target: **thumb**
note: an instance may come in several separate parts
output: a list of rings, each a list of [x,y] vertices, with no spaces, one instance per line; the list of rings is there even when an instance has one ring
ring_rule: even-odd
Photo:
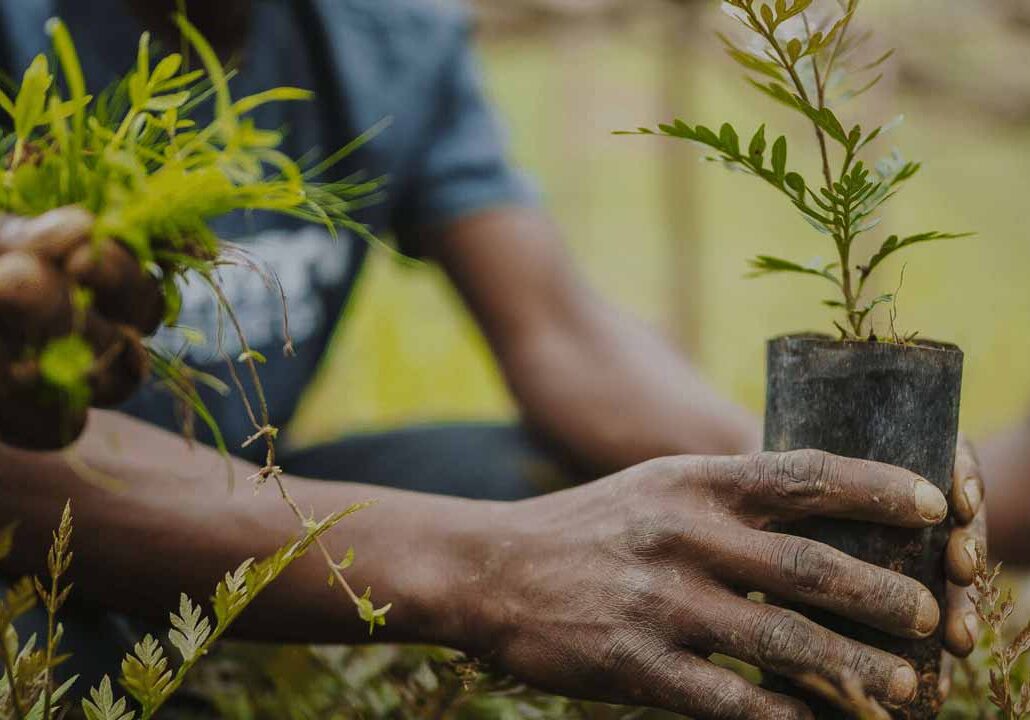
[[[92,231],[94,219],[91,213],[78,206],[64,206],[35,217],[25,217],[9,215],[0,216],[0,253],[16,250],[25,250],[39,255],[52,262],[59,262],[73,249],[84,242]]]

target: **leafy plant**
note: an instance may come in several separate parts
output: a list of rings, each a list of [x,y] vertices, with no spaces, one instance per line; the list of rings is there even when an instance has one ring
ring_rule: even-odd
[[[182,658],[176,667],[157,638],[147,635],[122,662],[120,684],[138,707],[131,708],[128,699],[115,696],[110,678],[105,677],[82,703],[82,712],[87,720],[149,720],[179,689],[199,661],[207,655],[249,604],[293,563],[349,515],[366,506],[355,505],[310,524],[299,538],[262,561],[247,560],[217,584],[212,601],[213,619],[196,603],[183,593],[178,611],[170,614],[169,643]],[[66,504],[48,556],[49,584],[27,578],[15,583],[0,601],[0,720],[49,720],[64,716],[57,704],[78,679],[73,677],[55,689],[52,672],[68,657],[57,654],[63,631],[56,618],[73,586],[60,584],[73,559],[70,548],[73,524],[70,504]],[[13,622],[34,608],[41,601],[48,616],[48,633],[42,647],[34,636],[21,644]],[[0,561],[10,552],[14,529],[12,525],[0,533]]]
[[[323,225],[334,236],[340,227],[375,241],[369,230],[351,216],[355,210],[376,199],[383,180],[352,178],[328,182],[319,179],[381,128],[377,127],[311,167],[304,168],[278,150],[283,134],[257,127],[248,114],[267,103],[309,101],[310,91],[284,86],[235,100],[230,91],[231,77],[208,42],[181,12],[175,19],[183,38],[184,51],[153,61],[148,33],[140,37],[135,66],[120,82],[94,99],[86,93],[86,83],[72,38],[62,21],[53,18],[47,25],[68,95],[65,99],[44,55],[34,58],[13,98],[0,90],[0,109],[10,115],[14,133],[0,137],[0,212],[31,216],[68,205],[80,205],[95,214],[94,243],[115,239],[131,249],[145,270],[160,279],[169,298],[165,324],[174,325],[179,307],[177,280],[192,272],[209,285],[245,349],[237,359],[223,355],[255,432],[243,445],[261,441],[266,445],[265,465],[252,478],[260,484],[273,479],[283,499],[325,559],[332,583],[338,585],[371,630],[385,623],[390,606],[375,607],[369,589],[359,596],[342,575],[353,556],[336,561],[321,541],[320,522],[304,514],[289,493],[276,458],[277,429],[271,423],[258,366],[266,360],[248,345],[244,331],[219,285],[217,269],[225,264],[241,264],[264,276],[269,286],[282,292],[276,280],[239,253],[224,248],[207,224],[212,218],[237,210],[276,212]],[[71,335],[51,339],[43,348],[27,348],[28,366],[36,371],[43,390],[59,393],[72,406],[83,410],[90,400],[89,378],[100,362],[77,326]],[[187,432],[195,415],[210,427],[220,450],[227,455],[226,443],[196,389],[198,382],[212,384],[213,379],[188,369],[181,358],[150,349],[150,361],[165,385],[183,405]],[[204,102],[214,103],[214,121],[202,128],[189,115]],[[63,600],[55,585],[43,599],[53,616]],[[85,291],[75,293],[78,318],[89,308],[92,299]],[[254,402],[238,376],[237,364],[247,369]],[[190,70],[185,53],[192,48],[203,68]],[[49,642],[46,661],[54,659]],[[288,336],[284,352],[292,350]],[[146,668],[146,656],[137,659]]]
[[[945,718],[976,718],[980,720],[1021,720],[1030,717],[1030,622],[1013,633],[1011,626],[1016,604],[1011,588],[1003,590],[1001,586],[1001,565],[989,568],[986,557],[981,553],[977,564],[972,597],[982,630],[982,636],[977,651],[970,659],[961,663],[953,699],[941,716]]]
[[[843,322],[834,322],[844,339],[870,338],[870,314],[893,299],[891,292],[867,297],[867,282],[881,262],[902,249],[921,243],[968,235],[935,231],[887,237],[864,261],[856,262],[860,241],[880,224],[880,210],[921,167],[919,163],[905,161],[897,152],[869,167],[862,158],[871,143],[891,128],[890,124],[866,130],[856,123],[848,129],[833,108],[872,89],[882,77],[877,71],[892,56],[892,50],[872,59],[862,57],[861,48],[869,35],[855,35],[851,28],[861,0],[825,2],[839,12],[821,19],[814,0],[725,0],[721,7],[747,31],[752,42],[742,43],[720,34],[729,56],[746,70],[748,83],[781,105],[803,116],[813,128],[821,162],[819,180],[808,179],[789,163],[787,137],[767,137],[764,123],[745,142],[734,126],[725,122],[717,132],[703,125],[692,126],[681,120],[620,134],[660,135],[692,141],[715,153],[707,159],[758,178],[782,194],[814,229],[833,240],[837,261],[798,262],[762,254],[750,261],[753,276],[788,273],[816,276],[832,283],[840,294],[824,303],[843,312]]]

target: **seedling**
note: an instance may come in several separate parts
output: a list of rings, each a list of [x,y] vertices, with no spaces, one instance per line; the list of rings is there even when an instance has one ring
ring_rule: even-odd
[[[934,231],[885,237],[875,251],[863,241],[880,225],[882,207],[920,170],[921,164],[904,160],[898,151],[868,167],[863,159],[872,142],[890,129],[893,123],[866,130],[856,123],[849,130],[834,109],[874,88],[883,76],[878,72],[894,51],[870,58],[862,50],[869,35],[856,35],[851,28],[861,0],[838,0],[824,3],[837,12],[824,18],[814,0],[725,0],[721,8],[748,32],[748,43],[719,34],[729,56],[746,70],[748,83],[776,102],[804,116],[813,128],[821,162],[819,179],[808,179],[788,162],[788,140],[783,134],[768,142],[765,123],[759,126],[745,146],[735,126],[725,122],[717,132],[703,125],[692,126],[681,120],[620,134],[662,135],[692,141],[714,152],[708,159],[753,176],[779,191],[814,229],[833,241],[836,262],[800,262],[762,254],[751,260],[752,276],[787,273],[815,276],[833,284],[838,294],[823,304],[840,311],[843,317],[834,323],[844,340],[873,338],[871,315],[876,308],[893,303],[896,293],[869,294],[869,282],[875,270],[892,254],[916,244],[969,235]]]

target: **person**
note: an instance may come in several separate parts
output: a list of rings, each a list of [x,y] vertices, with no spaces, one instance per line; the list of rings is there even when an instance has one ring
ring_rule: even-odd
[[[465,650],[538,687],[566,695],[663,708],[700,719],[810,717],[800,701],[759,688],[706,660],[720,652],[788,677],[856,675],[870,694],[895,707],[912,699],[918,678],[904,660],[840,636],[792,612],[748,599],[752,590],[815,606],[905,637],[925,637],[940,628],[951,651],[967,655],[976,640],[967,605],[950,602],[945,615],[926,589],[907,577],[856,560],[815,542],[775,531],[779,523],[815,514],[920,528],[945,521],[949,504],[963,525],[953,532],[947,573],[958,586],[970,584],[982,495],[961,492],[980,478],[971,452],[959,452],[953,498],[906,470],[809,451],[758,454],[758,422],[722,398],[660,339],[604,301],[581,280],[529,184],[509,163],[495,119],[481,90],[464,11],[419,0],[236,0],[220,3],[185,3],[194,23],[240,61],[234,88],[239,95],[282,84],[312,88],[318,102],[258,109],[260,127],[288,127],[287,154],[337,147],[385,116],[394,126],[356,153],[349,168],[392,178],[386,200],[361,212],[375,232],[394,235],[404,252],[440,263],[482,326],[521,410],[522,427],[450,425],[355,437],[281,457],[298,504],[319,516],[368,499],[377,504],[351,517],[327,539],[337,557],[351,544],[358,552],[348,575],[394,606],[372,641],[434,643]],[[147,386],[118,412],[92,410],[85,433],[70,453],[33,453],[0,445],[0,523],[19,519],[17,550],[2,567],[8,576],[41,571],[49,535],[67,498],[75,509],[75,593],[89,606],[162,622],[180,592],[204,598],[217,578],[246,558],[268,555],[296,532],[296,521],[274,492],[226,492],[220,455],[177,434],[170,400]],[[289,298],[296,358],[282,358],[275,297],[250,275],[225,271],[220,279],[255,348],[269,359],[264,374],[276,426],[286,424],[317,365],[367,252],[362,240],[330,237],[281,217],[233,216],[218,221],[215,229],[276,271]],[[43,21],[58,13],[70,27],[92,84],[110,82],[129,66],[143,28],[174,44],[166,23],[172,0],[13,0],[0,5],[3,63],[11,76],[44,48]],[[275,641],[367,643],[368,629],[325,581],[325,566],[311,556],[296,564],[246,612],[235,629],[239,637]],[[212,299],[186,285],[180,322],[215,338],[218,316]],[[5,224],[0,251],[30,245],[55,226],[54,216]],[[250,434],[238,398],[211,396],[209,406],[228,438]],[[68,646],[101,645],[108,631],[99,619],[67,630]],[[215,353],[188,345],[189,360],[201,370],[225,377]],[[232,462],[236,477],[250,477],[261,458],[242,448]],[[184,346],[172,328],[152,341],[171,350]]]

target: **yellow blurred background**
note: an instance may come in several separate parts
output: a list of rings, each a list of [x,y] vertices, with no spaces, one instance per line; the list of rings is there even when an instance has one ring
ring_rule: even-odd
[[[614,5],[537,15],[524,27],[488,26],[480,40],[488,89],[511,130],[514,158],[536,177],[584,273],[610,300],[629,309],[688,349],[693,360],[721,391],[759,412],[763,406],[765,338],[810,328],[830,332],[832,312],[818,303],[829,294],[816,278],[744,279],[746,259],[761,252],[799,260],[833,256],[833,248],[772,191],[750,178],[701,163],[698,149],[674,140],[612,136],[611,131],[671,120],[672,116],[715,126],[727,119],[748,135],[762,122],[792,138],[792,153],[812,144],[807,127],[744,84],[739,69],[722,52],[711,32],[733,28],[714,2],[693,2],[682,7],[609,12]],[[876,144],[870,160],[899,146],[907,158],[924,161],[923,171],[891,204],[870,245],[890,233],[975,230],[976,238],[919,246],[896,256],[881,275],[882,290],[894,290],[903,264],[907,265],[899,303],[901,328],[959,344],[967,354],[962,425],[979,436],[1022,415],[1030,404],[1030,290],[1025,279],[1030,260],[1027,208],[1030,184],[1030,14],[1021,0],[970,3],[939,0],[867,0],[862,24],[877,32],[870,51],[895,46],[899,51],[879,88],[837,112],[843,119],[880,124],[903,112],[906,122]],[[437,268],[405,265],[375,250],[320,375],[293,426],[297,438],[307,443],[348,432],[424,421],[513,418],[516,411],[483,339]]]

